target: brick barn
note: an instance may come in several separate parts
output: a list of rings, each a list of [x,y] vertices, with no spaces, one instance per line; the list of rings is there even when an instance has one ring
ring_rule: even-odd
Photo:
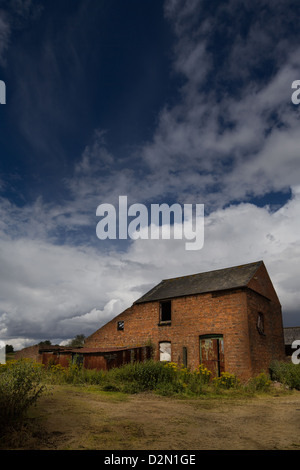
[[[281,306],[263,261],[253,263],[186,276],[163,280],[124,311],[86,339],[84,348],[109,349],[141,347],[151,344],[153,348],[153,353],[156,360],[175,362],[194,369],[202,363],[206,366],[217,376],[223,371],[234,373],[244,380],[267,369],[273,359],[284,360],[285,356]]]

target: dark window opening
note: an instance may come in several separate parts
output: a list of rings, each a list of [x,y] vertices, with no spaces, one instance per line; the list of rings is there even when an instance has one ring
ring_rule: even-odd
[[[257,329],[259,333],[259,334],[263,335],[265,334],[264,327],[264,316],[263,314],[259,312],[258,314],[257,321]]]
[[[123,331],[124,329],[124,321],[118,321],[117,324],[117,330],[119,331]]]
[[[171,322],[171,301],[165,301],[160,303],[160,322]]]

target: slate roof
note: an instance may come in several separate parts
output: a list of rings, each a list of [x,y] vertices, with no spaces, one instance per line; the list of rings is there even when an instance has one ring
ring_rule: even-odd
[[[140,298],[133,303],[137,304],[152,301],[156,301],[166,299],[196,294],[212,292],[237,288],[242,287],[246,287],[260,266],[263,265],[263,261],[258,261],[253,263],[222,269],[175,278],[163,280]]]
[[[292,344],[294,340],[300,340],[300,327],[286,327],[282,330],[284,330],[284,339],[285,345],[290,345]]]

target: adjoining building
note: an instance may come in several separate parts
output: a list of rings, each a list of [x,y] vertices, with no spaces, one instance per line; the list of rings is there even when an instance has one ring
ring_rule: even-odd
[[[299,326],[297,327],[285,327],[284,330],[284,334],[285,352],[286,356],[292,356],[292,355],[295,351],[295,350],[299,348],[299,345],[293,347],[293,343],[296,341],[300,341],[300,328]]]
[[[141,362],[151,358],[151,349],[149,346],[124,348],[85,348],[87,347],[76,348],[53,345],[46,346],[40,345],[34,345],[16,352],[15,357],[16,360],[24,358],[31,359],[42,364],[46,367],[59,364],[63,367],[67,367],[74,363],[82,365],[86,369],[108,370],[115,367],[118,367],[124,364],[141,361]]]

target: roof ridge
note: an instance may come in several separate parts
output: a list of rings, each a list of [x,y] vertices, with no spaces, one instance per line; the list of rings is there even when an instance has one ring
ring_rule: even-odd
[[[246,287],[254,276],[258,269],[265,263],[261,260],[255,262],[217,269],[209,271],[166,279],[164,279],[134,302],[134,304],[155,300],[172,298],[181,296],[192,295],[207,292],[212,292],[236,288]]]
[[[162,282],[163,282],[171,280],[180,279],[188,277],[196,276],[200,274],[206,274],[215,272],[220,271],[231,270],[237,268],[241,268],[249,266],[263,263],[263,260],[259,260],[259,261],[237,265],[229,267],[214,269],[208,271],[204,271],[192,274],[181,276],[174,277],[172,278],[168,278],[162,279],[161,283]],[[154,286],[157,287],[158,285]]]

